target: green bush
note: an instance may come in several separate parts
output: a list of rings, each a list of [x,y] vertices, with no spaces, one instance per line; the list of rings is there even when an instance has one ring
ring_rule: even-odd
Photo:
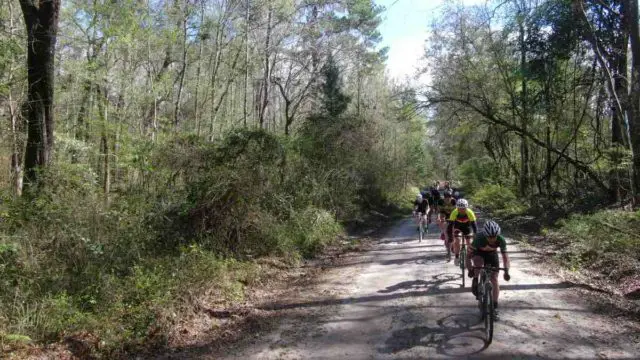
[[[488,156],[476,157],[466,160],[458,167],[457,172],[461,183],[466,193],[471,194],[490,184],[497,184],[501,179],[499,168],[496,162]]]
[[[0,215],[0,339],[29,337],[37,341],[56,339],[75,332],[90,332],[105,343],[102,351],[122,351],[135,345],[164,343],[168,331],[182,314],[190,314],[196,305],[212,299],[228,304],[242,300],[246,286],[260,281],[268,273],[260,264],[261,258],[279,257],[291,262],[316,256],[343,231],[343,224],[365,212],[396,201],[405,207],[413,198],[408,192],[396,195],[402,179],[388,174],[389,159],[374,152],[371,144],[354,144],[353,139],[367,139],[365,121],[354,123],[345,122],[330,133],[335,151],[321,162],[308,158],[323,152],[319,147],[307,153],[299,151],[303,140],[280,137],[261,130],[236,130],[215,142],[206,142],[193,136],[175,137],[158,144],[142,141],[121,159],[114,177],[113,192],[106,199],[101,187],[101,168],[86,164],[59,161],[41,175],[45,185],[37,192],[18,199],[7,197],[1,204]],[[58,159],[91,159],[92,154],[80,143],[67,140]],[[325,146],[317,142],[312,146]]]
[[[518,198],[509,188],[496,184],[489,184],[478,189],[471,198],[475,204],[488,210],[498,216],[502,216],[515,215],[524,212],[527,208],[526,204],[523,203],[524,200]]]
[[[616,210],[606,210],[590,214],[575,214],[559,222],[559,229],[551,234],[552,238],[562,239],[565,246],[558,256],[566,266],[572,269],[578,269],[584,267],[606,273],[612,280],[618,280],[626,276],[634,274],[640,269],[640,262],[637,255],[640,250],[640,212],[631,212]]]

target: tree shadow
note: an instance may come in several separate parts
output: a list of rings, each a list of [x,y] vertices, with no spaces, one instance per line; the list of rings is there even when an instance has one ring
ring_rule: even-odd
[[[369,295],[357,297],[352,297],[340,299],[328,299],[312,301],[300,303],[279,303],[275,302],[258,307],[261,310],[277,310],[314,307],[349,304],[375,302],[387,301],[395,299],[465,293],[470,293],[469,287],[463,288],[456,287],[448,288],[441,288],[440,286],[446,283],[459,280],[461,274],[447,273],[443,273],[432,276],[433,280],[427,281],[423,280],[405,281],[388,287],[378,291],[379,295]],[[509,290],[513,291],[551,289],[566,289],[576,286],[568,282],[553,284],[526,284],[500,285],[501,290]],[[545,309],[540,307],[530,307],[533,309]]]
[[[394,252],[397,250],[413,250],[417,252],[426,248],[436,247],[440,247],[444,248],[444,245],[440,244],[423,244],[424,242],[418,244],[414,246],[407,245],[399,246],[388,246],[377,249],[368,250],[366,251],[371,253],[384,252],[390,252],[388,251]],[[380,245],[385,245],[384,243]]]
[[[479,334],[476,325],[480,324],[479,316],[467,314],[452,314],[438,320],[436,326],[416,326],[394,331],[386,341],[383,347],[378,348],[378,352],[385,354],[393,354],[416,347],[427,347],[436,349],[438,354],[449,356],[469,356],[480,353],[489,346],[483,336]]]
[[[377,262],[382,265],[400,265],[408,263],[416,262],[421,261],[442,260],[444,257],[444,255],[439,253],[429,253],[431,254],[426,254],[418,256],[407,258],[403,258],[387,260]]]

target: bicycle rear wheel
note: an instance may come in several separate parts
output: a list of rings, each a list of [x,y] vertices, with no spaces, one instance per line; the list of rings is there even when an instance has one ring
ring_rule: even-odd
[[[487,344],[491,344],[493,336],[494,324],[494,306],[492,296],[492,286],[490,282],[485,285],[485,292],[484,296],[485,300],[484,302],[485,306],[484,305],[484,310],[486,314],[484,320],[485,329],[485,333]]]

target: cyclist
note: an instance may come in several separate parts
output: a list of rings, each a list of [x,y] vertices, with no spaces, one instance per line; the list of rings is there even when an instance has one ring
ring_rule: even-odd
[[[448,190],[452,190],[451,186],[449,181],[445,181],[444,185],[444,189],[445,191]]]
[[[445,237],[446,229],[446,223],[450,216],[452,211],[456,206],[456,200],[452,196],[452,190],[444,190],[444,198],[439,200],[437,204],[438,210],[439,212],[437,220],[438,225],[441,231],[441,239],[446,241],[446,235]]]
[[[431,206],[430,209],[428,216],[428,222],[431,223],[431,216],[435,213],[437,217],[438,211],[438,205],[441,200],[441,196],[440,192],[438,188],[439,187],[439,183],[437,182],[435,187],[430,188],[430,195],[429,197]]]
[[[495,267],[499,267],[499,260],[497,250],[499,248],[502,255],[503,266],[505,269],[503,275],[505,281],[510,281],[509,269],[510,263],[506,247],[506,240],[500,234],[501,230],[499,225],[493,221],[487,221],[484,225],[482,233],[477,234],[469,248],[469,259],[472,259],[474,266],[481,267],[485,264]],[[494,319],[498,320],[498,299],[499,295],[498,272],[491,272],[491,281],[493,288]],[[469,267],[469,277],[473,277],[472,286],[472,293],[477,297],[478,271],[474,272],[472,267]]]
[[[473,233],[477,233],[476,217],[474,212],[468,208],[468,201],[465,199],[458,199],[456,203],[456,208],[452,211],[448,221],[447,232],[448,245],[447,252],[447,258],[450,260],[451,249],[455,253],[455,259],[454,263],[457,267],[459,263],[460,242],[458,238],[453,239],[454,228],[463,234],[468,247],[469,243],[468,237],[472,234],[471,229]]]
[[[421,220],[424,220],[426,224],[427,217],[427,213],[429,209],[429,204],[428,200],[424,199],[421,193],[418,193],[414,202],[414,207],[413,214],[417,224],[417,230],[420,231]]]

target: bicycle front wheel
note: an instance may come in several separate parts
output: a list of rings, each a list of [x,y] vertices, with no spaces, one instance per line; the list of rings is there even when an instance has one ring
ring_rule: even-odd
[[[484,316],[485,333],[487,344],[491,344],[493,336],[494,324],[494,306],[492,296],[492,286],[490,282],[485,285],[485,292],[484,297],[485,299],[484,304],[485,318]]]
[[[464,289],[465,285],[465,265],[467,253],[465,244],[463,242],[462,247],[460,253],[460,266],[462,277],[462,286]]]

